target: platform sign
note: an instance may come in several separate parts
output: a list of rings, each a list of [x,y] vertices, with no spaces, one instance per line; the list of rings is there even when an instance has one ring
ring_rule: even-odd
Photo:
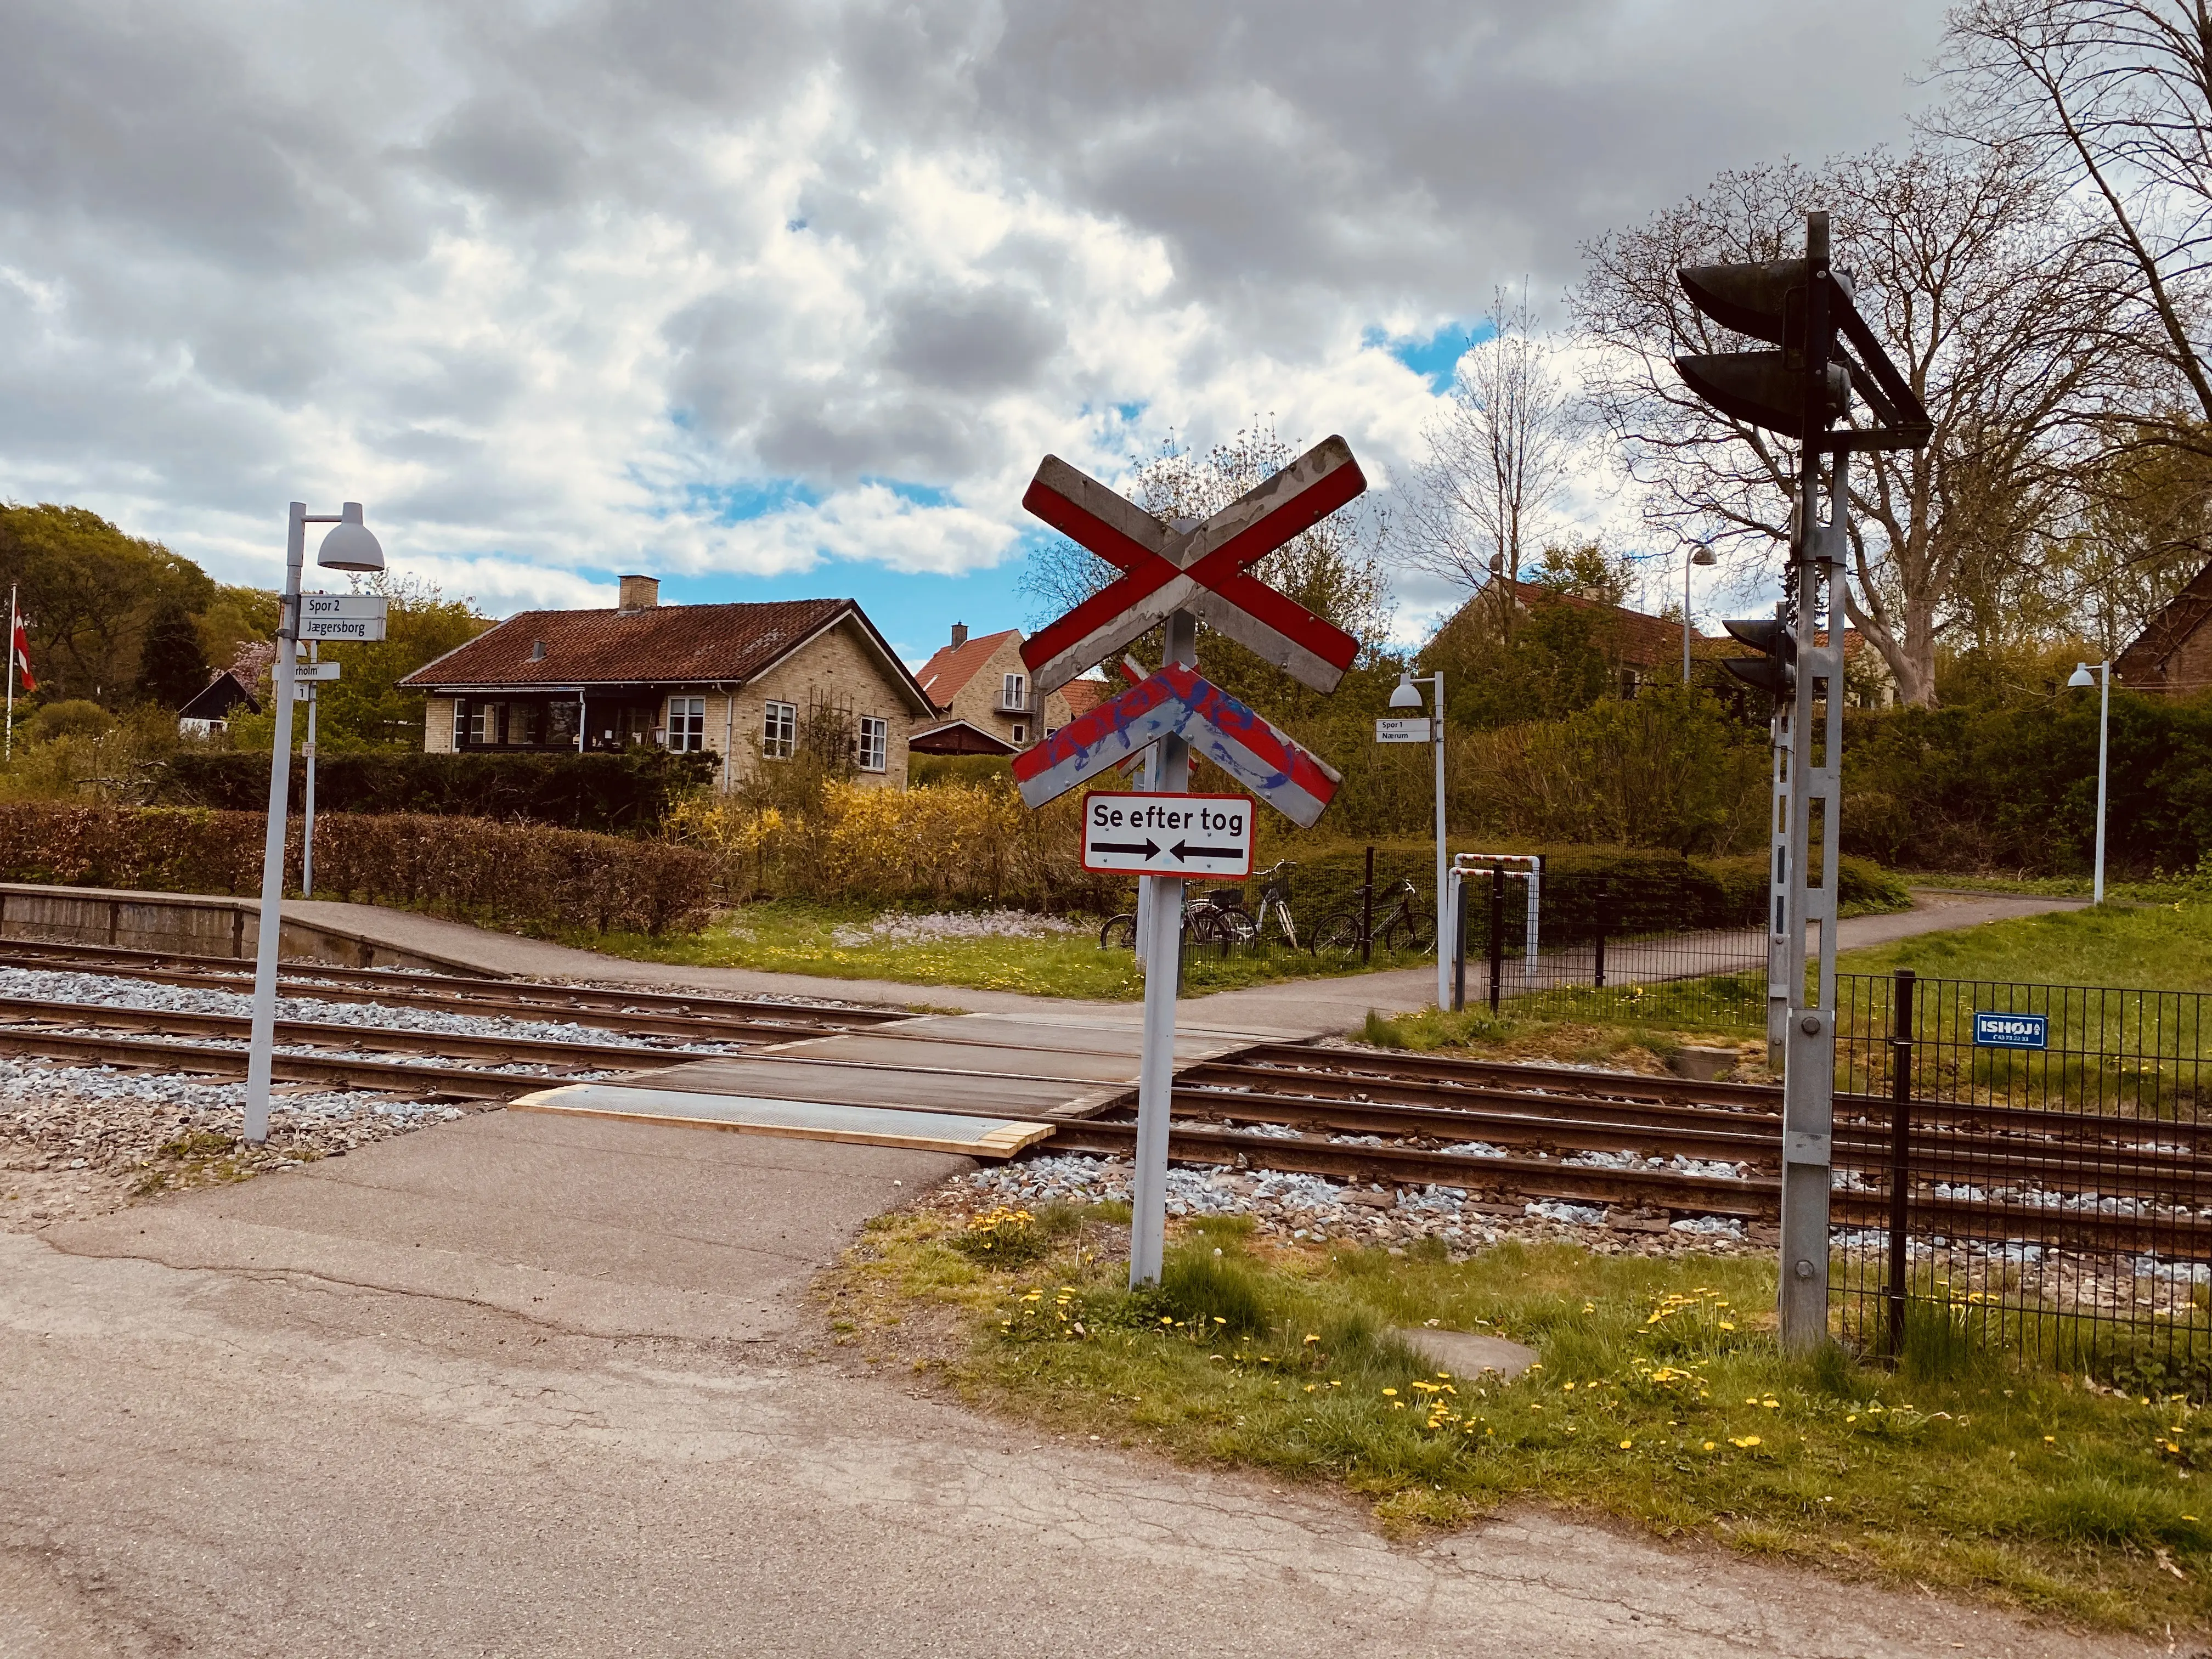
[[[1384,717],[1376,719],[1376,742],[1384,744],[1426,744],[1431,740],[1431,721],[1425,717]]]
[[[1093,792],[1084,798],[1084,868],[1093,872],[1243,880],[1252,871],[1255,802],[1241,795]]]
[[[341,678],[342,664],[337,659],[295,662],[294,675],[295,683],[303,684],[335,682]]]
[[[386,638],[387,601],[384,596],[375,594],[309,592],[300,595],[301,612],[298,636],[301,641],[380,641]]]
[[[2047,1049],[2047,1018],[2045,1015],[1976,1011],[1973,1016],[1973,1042],[1976,1046],[2037,1051]]]

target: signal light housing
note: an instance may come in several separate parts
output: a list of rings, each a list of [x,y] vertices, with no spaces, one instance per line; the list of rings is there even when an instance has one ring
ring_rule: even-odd
[[[1772,618],[1726,620],[1723,624],[1729,635],[1762,654],[1755,657],[1723,659],[1722,666],[1738,679],[1780,700],[1794,695],[1796,683],[1797,641],[1787,621],[1779,613]]]

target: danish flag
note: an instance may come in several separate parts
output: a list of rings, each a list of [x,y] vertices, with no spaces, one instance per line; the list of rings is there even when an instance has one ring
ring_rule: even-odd
[[[12,641],[13,665],[25,691],[36,691],[37,684],[29,663],[27,632],[28,619],[18,614],[15,620]]]

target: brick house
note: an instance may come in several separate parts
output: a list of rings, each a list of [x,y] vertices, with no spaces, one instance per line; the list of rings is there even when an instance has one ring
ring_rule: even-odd
[[[953,626],[949,644],[938,649],[915,677],[933,705],[932,717],[919,723],[908,739],[915,753],[1011,755],[1039,741],[1094,704],[1107,688],[1103,681],[1079,678],[1040,701],[1019,653],[1024,637],[1018,629],[971,638],[965,625]]]
[[[790,757],[814,733],[840,733],[862,781],[905,787],[909,728],[935,714],[931,702],[854,600],[827,599],[661,606],[653,577],[624,575],[617,610],[523,611],[405,678],[402,685],[428,693],[425,747],[430,752],[613,752],[638,744],[718,754],[720,787],[730,787],[763,762]]]
[[[2114,661],[2113,672],[2119,684],[2142,692],[2187,695],[2212,687],[2212,564],[2208,564],[2155,615]]]

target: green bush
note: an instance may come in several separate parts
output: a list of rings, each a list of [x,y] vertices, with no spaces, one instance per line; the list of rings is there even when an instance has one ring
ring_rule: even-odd
[[[716,756],[640,750],[618,755],[362,753],[325,757],[317,766],[318,813],[427,813],[534,823],[606,834],[647,835],[658,832],[677,800],[714,781],[720,761]],[[270,765],[268,752],[196,751],[179,750],[158,769],[153,787],[154,804],[252,811],[266,811]],[[292,787],[295,801],[304,796],[305,759],[295,759]]]

